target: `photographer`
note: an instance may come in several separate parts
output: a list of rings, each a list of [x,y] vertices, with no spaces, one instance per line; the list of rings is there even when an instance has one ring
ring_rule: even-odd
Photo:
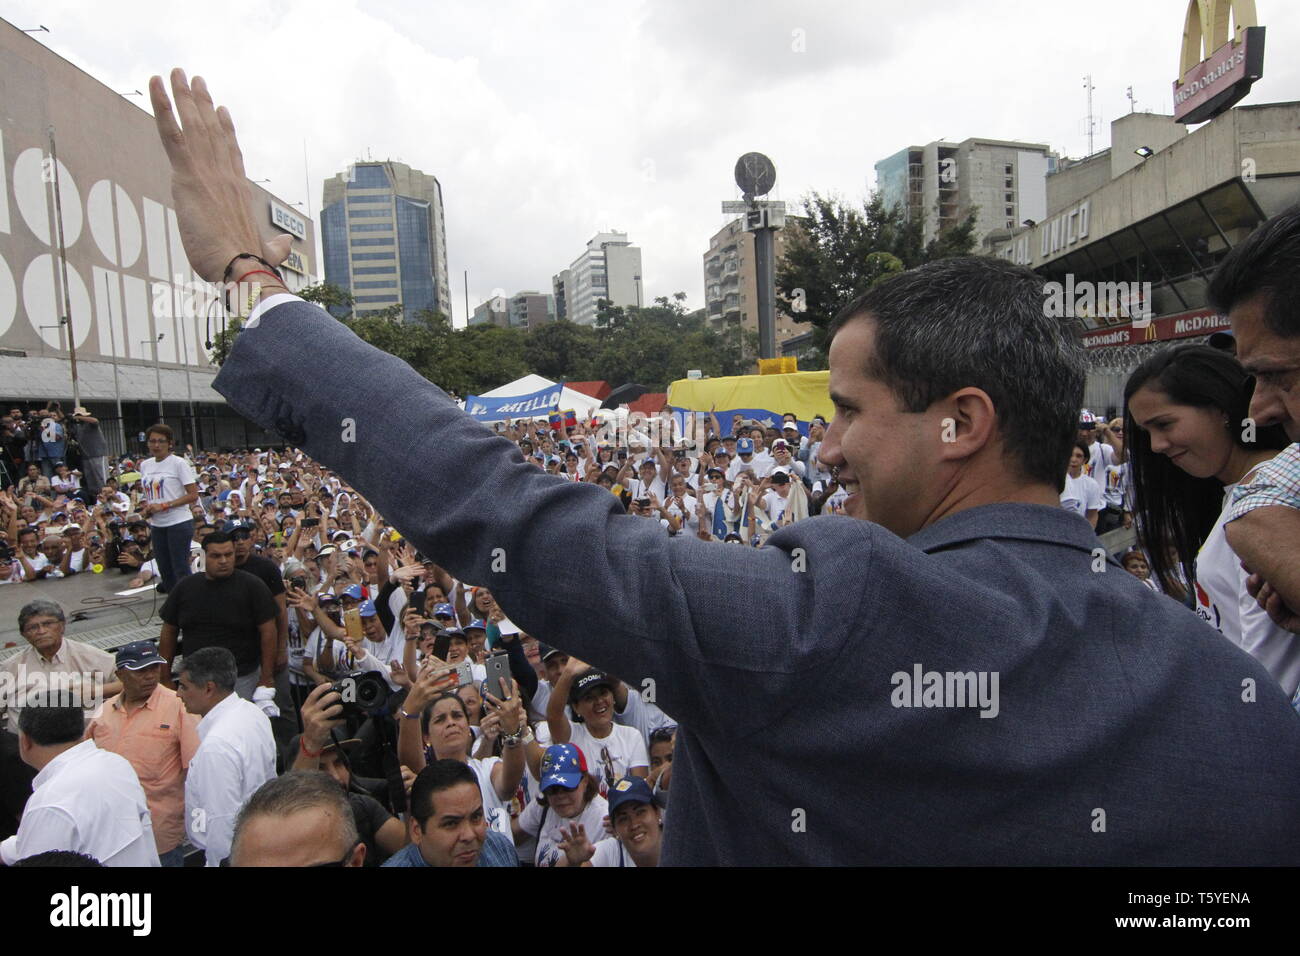
[[[291,769],[295,771],[323,770],[335,780],[346,794],[354,815],[359,840],[367,846],[365,865],[377,867],[407,844],[405,828],[374,796],[362,789],[356,781],[350,759],[361,741],[355,739],[337,740],[338,732],[346,725],[341,695],[326,682],[313,688],[304,701],[301,710],[303,728],[300,736],[291,743]]]
[[[97,496],[100,490],[104,486],[107,475],[106,469],[108,449],[107,443],[100,429],[99,420],[90,414],[84,406],[77,406],[73,412],[72,418],[75,428],[74,436],[80,447],[81,458],[80,467],[84,480],[85,488],[89,496]]]

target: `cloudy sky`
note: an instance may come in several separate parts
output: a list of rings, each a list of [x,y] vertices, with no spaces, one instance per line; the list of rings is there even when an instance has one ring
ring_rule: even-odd
[[[794,203],[811,188],[859,200],[874,184],[874,162],[910,144],[975,136],[1042,142],[1068,157],[1087,154],[1085,74],[1093,74],[1097,150],[1109,145],[1109,121],[1130,109],[1125,89],[1132,86],[1138,109],[1169,113],[1187,0],[1093,0],[1088,5],[1054,0],[911,0],[902,4],[870,0],[652,0],[451,2],[446,0],[225,0],[220,4],[8,0],[0,15],[20,27],[49,26],[37,39],[117,90],[145,89],[148,76],[178,65],[207,77],[215,96],[233,111],[250,173],[288,202],[308,200],[317,219],[323,179],[360,157],[398,159],[437,176],[443,186],[455,320],[464,323],[463,271],[468,269],[470,308],[498,291],[549,290],[551,276],[570,263],[599,229],[625,230],[642,249],[647,297],[685,291],[691,309],[704,304],[700,255],[725,221],[718,201],[739,197],[731,175],[736,157],[750,149],[768,153],[778,166],[776,197]],[[1300,3],[1258,0],[1259,16],[1268,29],[1265,73],[1246,103],[1300,100],[1300,58],[1283,56],[1300,42]]]

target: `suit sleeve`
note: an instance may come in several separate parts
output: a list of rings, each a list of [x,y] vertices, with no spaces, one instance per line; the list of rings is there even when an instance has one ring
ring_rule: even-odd
[[[841,586],[864,578],[881,531],[873,525],[833,518],[811,520],[789,527],[760,549],[729,547],[688,536],[670,537],[653,521],[624,514],[605,489],[548,476],[525,462],[515,446],[476,422],[404,362],[361,341],[345,326],[315,305],[288,298],[250,319],[213,385],[237,411],[281,436],[345,478],[408,538],[462,580],[488,586],[507,614],[530,634],[638,685],[653,678],[663,707],[698,729],[726,727],[731,735],[750,733],[774,719],[773,698],[784,700],[800,677],[829,663],[861,620],[864,588]]]

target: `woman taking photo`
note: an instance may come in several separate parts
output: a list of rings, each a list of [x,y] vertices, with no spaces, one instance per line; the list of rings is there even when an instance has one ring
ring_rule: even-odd
[[[437,666],[426,666],[414,681],[399,711],[398,755],[402,764],[417,774],[431,761],[449,759],[468,764],[474,771],[479,781],[485,815],[490,825],[507,835],[512,835],[508,805],[518,789],[525,767],[525,733],[527,729],[522,703],[516,686],[514,696],[504,701],[486,694],[487,705],[500,716],[502,757],[471,758],[470,750],[473,738],[466,707],[458,693],[445,689],[449,678],[454,686],[454,673]]]
[[[1247,414],[1254,383],[1232,355],[1206,346],[1194,345],[1166,349],[1146,361],[1131,375],[1125,389],[1126,411],[1125,434],[1129,444],[1135,515],[1140,542],[1150,559],[1152,575],[1165,591],[1176,591],[1177,569],[1192,586],[1197,614],[1261,662],[1292,696],[1300,682],[1300,638],[1277,626],[1248,593],[1239,559],[1228,545],[1223,527],[1233,489],[1288,444],[1280,426],[1257,428]]]

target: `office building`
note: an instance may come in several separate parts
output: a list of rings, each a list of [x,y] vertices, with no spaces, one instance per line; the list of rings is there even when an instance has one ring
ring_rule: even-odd
[[[435,177],[395,161],[358,162],[325,182],[321,221],[326,282],[352,292],[355,313],[361,315],[401,305],[403,321],[411,321],[416,312],[429,310],[451,316],[451,305],[443,203],[440,183]]]
[[[933,142],[923,146],[912,146],[876,163],[877,189],[887,207],[901,205],[909,215],[921,217],[926,243],[943,231],[962,222],[973,210],[976,214],[976,244],[993,232],[1009,229],[1027,220],[1038,221],[1046,217],[1046,174],[1055,168],[1057,157],[1046,145],[978,138],[971,138],[959,143]]]
[[[711,238],[709,248],[703,255],[705,298],[704,312],[710,329],[718,333],[734,327],[758,334],[757,293],[754,234],[745,230],[743,217],[730,222]],[[776,331],[775,342],[779,351],[782,342],[809,329],[807,325],[797,323],[792,315],[782,310],[779,297],[776,301]],[[789,218],[785,225],[774,233],[774,258],[778,271],[787,243],[798,226]]]
[[[563,290],[556,292],[557,306],[563,301],[564,317],[578,324],[595,325],[598,300],[605,299],[618,306],[643,306],[643,297],[641,249],[629,242],[626,232],[599,233],[588,242],[585,250],[563,274]]]

